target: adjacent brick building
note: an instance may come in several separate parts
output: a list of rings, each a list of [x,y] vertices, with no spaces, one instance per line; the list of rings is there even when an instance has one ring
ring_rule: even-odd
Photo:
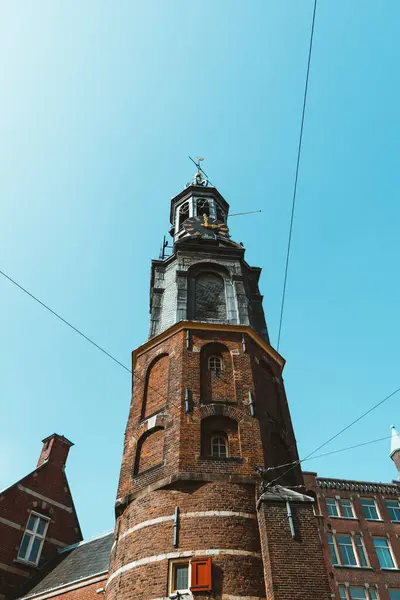
[[[57,434],[46,439],[37,469],[0,496],[0,527],[6,527],[0,542],[0,599],[44,600],[63,597],[67,600],[94,600],[99,594],[107,600],[165,600],[180,597],[225,600],[399,600],[400,584],[398,578],[399,544],[396,518],[400,487],[395,483],[382,485],[327,479],[301,471],[283,380],[284,358],[271,347],[258,284],[261,269],[247,265],[244,247],[230,239],[227,225],[229,206],[222,196],[197,173],[193,181],[171,201],[171,234],[174,240],[172,255],[152,261],[149,340],[132,352],[132,396],[126,431],[115,510],[116,531],[83,543],[63,467],[71,443]],[[362,510],[374,510],[365,500],[376,502],[382,520],[362,518]],[[396,465],[400,463],[400,438],[394,431],[391,455]],[[394,561],[387,569],[378,565],[378,558]],[[390,540],[389,555],[384,542]]]
[[[304,478],[307,492],[316,498],[315,513],[324,547],[325,560],[330,578],[332,593],[342,600],[400,600],[400,480],[389,483],[381,483],[327,478],[312,472],[304,472]],[[400,436],[393,427],[391,450],[391,457],[400,473]]]
[[[14,597],[36,574],[38,568],[57,555],[57,551],[81,540],[82,536],[65,472],[65,464],[72,443],[63,436],[53,434],[44,440],[37,467],[30,473],[8,488],[0,492],[0,600]]]

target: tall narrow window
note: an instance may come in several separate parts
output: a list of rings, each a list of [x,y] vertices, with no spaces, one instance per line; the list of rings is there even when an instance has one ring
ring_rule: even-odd
[[[226,436],[219,434],[211,437],[211,454],[213,457],[224,458],[228,457],[228,446]]]
[[[376,504],[375,500],[373,499],[360,499],[360,501],[364,515],[367,520],[380,520],[380,518]]]
[[[339,515],[337,503],[335,498],[326,498],[326,503],[328,514],[331,517],[338,517]]]
[[[199,198],[196,203],[197,217],[202,217],[205,213],[205,215],[210,216],[210,207],[209,202],[207,199]]]
[[[337,535],[337,540],[341,562],[342,566],[357,566],[357,562],[352,541],[351,535]]]
[[[18,559],[37,565],[39,561],[49,521],[49,519],[47,518],[32,512],[29,517],[28,521],[22,540],[18,554]]]
[[[386,501],[385,504],[389,513],[391,521],[394,522],[400,522],[400,505],[399,501]]]
[[[176,594],[176,592],[185,593],[189,593],[190,581],[190,560],[178,560],[170,563],[169,588],[170,594]]]
[[[225,216],[223,211],[219,205],[217,205],[216,208],[216,217],[218,221],[226,222],[225,221]]]
[[[220,357],[216,356],[211,356],[209,359],[209,371],[217,376],[221,375],[222,367],[222,361]]]
[[[344,499],[340,500],[340,501],[342,512],[343,519],[344,518],[354,518],[353,506],[351,500],[347,500]]]
[[[358,553],[360,566],[364,567],[368,567],[368,563],[365,549],[362,537],[361,535],[355,535],[354,538],[355,540]]]
[[[333,536],[333,535],[328,534],[330,535],[327,536],[329,549],[332,562],[333,565],[339,565],[339,562],[336,547]]]
[[[392,555],[388,539],[386,538],[373,538],[373,541],[378,559],[381,569],[395,569],[396,567]]]
[[[348,598],[346,592],[346,587],[341,585],[338,589],[339,589],[339,592],[340,600],[348,600]]]
[[[179,211],[179,227],[178,231],[181,231],[183,228],[183,223],[185,220],[189,218],[189,204],[190,203],[186,202],[180,206]]]

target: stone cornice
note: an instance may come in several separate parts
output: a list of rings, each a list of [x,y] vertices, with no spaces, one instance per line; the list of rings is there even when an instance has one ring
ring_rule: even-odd
[[[278,366],[281,372],[285,364],[285,359],[268,344],[254,329],[249,326],[243,325],[219,324],[193,321],[180,321],[158,335],[150,339],[132,352],[132,371],[134,370],[137,359],[139,356],[158,345],[177,333],[183,330],[195,330],[219,332],[228,332],[246,334],[259,346],[263,349]]]

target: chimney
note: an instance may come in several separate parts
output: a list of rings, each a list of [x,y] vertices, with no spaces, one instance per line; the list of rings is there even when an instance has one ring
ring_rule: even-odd
[[[43,446],[37,465],[38,467],[48,462],[57,463],[62,467],[65,465],[70,447],[74,444],[62,435],[53,434],[42,440]]]
[[[390,457],[394,462],[397,468],[399,475],[400,480],[400,434],[396,431],[395,426],[392,426],[391,448]]]

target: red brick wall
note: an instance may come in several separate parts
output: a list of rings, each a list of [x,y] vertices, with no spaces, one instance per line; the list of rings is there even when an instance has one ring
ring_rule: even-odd
[[[241,455],[238,431],[238,425],[236,421],[228,417],[220,416],[213,416],[205,418],[201,422],[201,457],[211,457],[211,441],[212,437],[219,433],[222,434],[226,437],[228,449],[228,454],[229,458],[235,457],[239,458]]]
[[[214,584],[213,593],[265,597],[264,574],[260,551],[260,538],[256,519],[238,516],[237,512],[255,513],[259,479],[254,470],[256,466],[278,465],[298,458],[279,366],[268,356],[265,349],[248,339],[244,349],[241,331],[191,330],[188,343],[185,329],[152,340],[133,354],[133,377],[132,400],[126,431],[117,502],[117,511],[120,527],[116,555],[111,564],[111,579],[107,589],[107,600],[121,600],[164,597],[167,593],[168,557],[146,564],[141,563],[151,557],[170,553],[212,551]],[[166,404],[157,414],[144,421],[142,407],[148,370],[161,355],[169,355],[168,378],[164,380]],[[228,459],[218,459],[209,456],[210,438],[214,431],[225,431],[229,441],[230,450]],[[177,505],[181,515],[192,512],[217,511],[217,516],[194,516],[181,519],[178,548],[173,547],[173,514]],[[208,370],[208,357],[217,354],[222,355],[224,366],[221,379],[211,379]],[[300,470],[295,468],[287,479],[288,484],[297,485],[303,481]],[[262,359],[269,365],[259,376],[257,392],[253,369],[258,369]],[[267,408],[281,405],[280,421],[270,418]],[[140,566],[120,572],[118,570],[136,560],[141,560]],[[154,443],[157,428],[163,428],[163,442]],[[255,416],[251,414],[249,391],[255,400]],[[160,518],[159,522],[143,527],[142,522]],[[220,515],[218,511],[228,511],[237,515]],[[124,537],[124,532],[134,527],[135,531]],[[278,416],[278,409],[271,408],[271,412]],[[134,464],[139,464],[139,472],[134,471]]]
[[[104,587],[106,579],[80,587],[74,590],[73,590],[60,594],[52,596],[58,600],[102,600],[103,595],[96,594],[96,590]]]
[[[0,522],[0,563],[7,565],[12,569],[17,569],[21,571],[19,575],[0,568],[0,594],[12,597],[21,586],[26,585],[27,581],[36,573],[36,568],[31,566],[16,562],[19,549],[30,511],[34,511],[50,518],[46,536],[39,564],[39,567],[52,558],[60,547],[49,540],[57,540],[67,546],[81,540],[82,538],[76,514],[72,507],[72,499],[70,495],[66,478],[61,463],[50,461],[18,482],[20,485],[35,492],[71,508],[71,512],[40,499],[18,488],[17,484],[3,492],[0,496],[0,517],[19,525],[20,530]],[[23,572],[29,577],[23,577]]]
[[[146,376],[146,383],[144,393],[142,413],[142,418],[147,418],[165,406],[167,400],[169,361],[169,356],[166,354],[158,356],[148,368]]]
[[[222,594],[265,597],[265,589],[259,536],[255,505],[255,485],[246,484],[231,484],[225,481],[217,482],[179,482],[165,489],[160,489],[141,496],[131,502],[119,519],[119,538],[115,558],[113,552],[110,568],[110,574],[133,561],[170,553],[188,552],[192,556],[197,552],[217,550],[212,556],[213,594],[200,594],[203,599]],[[131,598],[147,600],[167,596],[169,559],[165,558],[127,571],[113,579],[107,588],[106,600]],[[173,517],[177,505],[180,510],[178,547],[174,548]],[[125,535],[127,531],[150,520],[156,521]],[[165,522],[159,522],[160,517],[170,517]],[[229,514],[216,515],[216,510]],[[255,553],[254,557],[245,553]],[[228,513],[233,510],[234,516]]]
[[[203,346],[201,350],[200,363],[201,375],[200,373],[201,395],[201,400],[203,403],[224,400],[232,402],[236,401],[234,386],[234,378],[231,355],[228,349],[225,345],[216,342],[212,342]],[[214,356],[219,357],[222,364],[222,370],[219,375],[209,370],[209,359]]]
[[[390,600],[386,586],[400,588],[400,571],[386,571],[380,569],[373,542],[373,537],[389,537],[390,543],[398,565],[400,566],[400,523],[392,523],[385,504],[385,500],[396,500],[400,495],[400,486],[397,494],[380,493],[368,491],[370,485],[381,485],[356,482],[364,487],[364,491],[350,491],[344,486],[352,482],[344,482],[340,489],[327,489],[319,486],[317,480],[316,473],[304,472],[304,478],[307,491],[312,493],[317,499],[316,508],[317,520],[324,549],[324,554],[327,570],[330,574],[332,593],[339,599],[337,586],[347,582],[354,586],[379,585],[379,600]],[[327,534],[360,534],[361,533],[371,568],[359,568],[333,567],[327,542]],[[329,517],[327,511],[325,499],[337,497],[352,500],[355,515],[355,519],[348,519]],[[365,519],[360,502],[360,498],[374,498],[383,521],[369,521]]]
[[[137,464],[135,471],[139,474],[159,464],[163,461],[164,433],[163,427],[150,432],[149,434],[145,434],[139,441],[138,445]]]
[[[291,507],[296,537],[292,538],[285,502],[274,501],[262,502],[259,508],[259,523],[268,600],[330,600],[331,594],[323,553],[316,522],[311,503],[292,502]]]

